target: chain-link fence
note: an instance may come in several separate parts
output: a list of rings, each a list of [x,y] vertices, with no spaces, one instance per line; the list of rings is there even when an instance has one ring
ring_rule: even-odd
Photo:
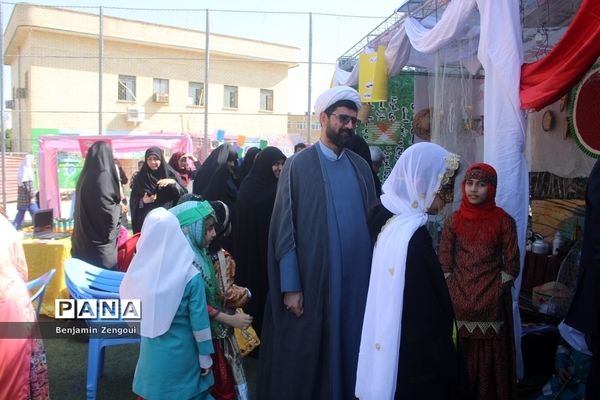
[[[337,58],[354,45],[385,18],[300,12],[277,12],[195,9],[164,9],[104,7],[83,2],[78,6],[51,7],[42,5],[7,2],[0,2],[3,37],[3,110],[5,115],[2,148],[38,154],[40,136],[59,134],[104,135],[162,133],[167,134],[190,134],[198,156],[205,156],[211,148],[224,141],[237,143],[241,147],[275,145],[290,155],[296,142],[314,142],[318,137],[318,122],[311,114],[315,98],[330,85]],[[65,167],[65,160],[58,159],[59,168],[76,175],[77,169]],[[138,160],[139,154],[116,154],[125,159]],[[71,167],[71,155],[58,153],[58,157],[67,158]],[[6,182],[6,168],[2,168],[2,182]]]
[[[329,86],[337,58],[384,18],[290,12],[271,12],[197,9],[135,9],[108,7],[52,7],[4,3],[2,9],[5,30],[4,61],[11,71],[5,74],[5,85],[11,89],[5,103],[12,116],[14,150],[33,151],[38,136],[53,133],[115,134],[137,132],[185,133],[210,140],[223,139],[249,143],[267,139],[270,143],[279,144],[279,138],[290,133],[296,141],[306,141],[311,123],[288,125],[288,114],[307,115],[317,95]]]

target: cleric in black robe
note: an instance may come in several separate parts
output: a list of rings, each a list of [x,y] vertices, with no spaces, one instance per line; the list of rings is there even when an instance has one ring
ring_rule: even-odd
[[[247,312],[253,316],[253,325],[260,337],[262,325],[262,319],[268,287],[267,272],[267,255],[269,227],[274,204],[278,180],[283,164],[286,159],[285,155],[276,147],[268,147],[260,152],[249,174],[242,183],[238,193],[237,206],[237,214],[238,220],[235,234],[237,270],[236,275],[236,284],[243,287],[247,287],[252,293],[252,297],[246,308]]]
[[[219,200],[225,203],[231,212],[231,219],[233,230],[237,222],[236,213],[236,204],[238,192],[237,173],[237,161],[238,157],[232,145],[226,143],[221,145],[211,152],[197,173],[196,177],[193,184],[193,193],[200,195],[206,200],[211,201],[215,201]],[[234,238],[232,234],[223,239],[222,247],[236,258],[234,246]]]
[[[144,158],[145,162],[134,181],[130,197],[130,202],[129,206],[131,211],[132,227],[134,233],[140,232],[146,215],[152,210],[159,207],[163,207],[168,209],[177,204],[180,196],[186,194],[187,190],[184,186],[177,172],[172,169],[165,160],[162,150],[157,147],[151,147],[146,150]]]
[[[577,289],[566,319],[568,325],[586,334],[586,339],[593,356],[586,387],[586,399],[600,399],[600,393],[600,266],[600,159],[593,168],[589,176],[586,191],[586,210],[584,232],[580,264],[580,275]]]
[[[257,155],[262,151],[256,147],[251,147],[247,149],[247,150],[239,169],[237,176],[238,187],[241,187],[243,180],[247,177],[251,170],[255,162]]]
[[[321,399],[334,400],[353,398],[360,334],[370,271],[372,247],[367,225],[367,210],[377,203],[372,174],[366,162],[353,152],[343,149],[355,132],[357,111],[361,104],[359,94],[353,88],[341,86],[327,90],[316,100],[315,109],[322,127],[320,141],[309,148],[292,156],[286,161],[279,182],[269,232],[268,271],[269,288],[263,323],[257,383],[257,399]]]
[[[105,141],[97,141],[88,149],[84,164],[76,188],[76,198],[74,218],[74,230],[71,238],[72,244],[71,255],[96,266],[109,269],[115,269],[117,262],[117,240],[121,208],[120,187],[118,175],[110,146]]]

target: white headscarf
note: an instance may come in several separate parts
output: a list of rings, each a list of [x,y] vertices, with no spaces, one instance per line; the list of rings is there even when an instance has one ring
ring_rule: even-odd
[[[18,171],[17,180],[18,185],[20,186],[24,183],[28,181],[33,181],[33,164],[34,158],[32,154],[27,154],[22,161]]]
[[[361,107],[360,94],[354,89],[350,87],[346,86],[336,86],[325,91],[316,99],[314,108],[317,118],[323,112],[330,106],[335,103],[342,100],[348,100],[354,102],[356,105],[359,111]]]
[[[186,285],[199,271],[193,266],[194,254],[180,228],[177,218],[164,208],[156,208],[149,213],[145,219],[137,246],[137,251],[123,280],[120,287],[120,297],[124,299],[140,299],[142,307],[141,336],[153,338],[164,334],[170,327],[176,312],[181,302]]]
[[[402,154],[382,188],[381,202],[388,210],[395,214],[384,227],[379,235],[374,248],[369,288],[362,332],[357,373],[356,396],[362,400],[380,400],[393,399],[395,391],[398,372],[398,359],[402,326],[403,301],[408,244],[416,230],[427,222],[427,211],[441,187],[454,173],[458,167],[458,156],[433,143],[419,143],[411,146]],[[403,365],[399,368],[411,368],[411,365]]]

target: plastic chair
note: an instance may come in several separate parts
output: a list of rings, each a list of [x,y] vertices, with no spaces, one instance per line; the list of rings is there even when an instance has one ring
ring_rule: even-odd
[[[112,271],[96,267],[76,258],[70,258],[65,263],[65,278],[68,290],[74,299],[119,299],[119,287],[124,276],[124,272]],[[109,338],[89,336],[86,390],[86,400],[95,400],[98,382],[103,372],[104,362],[104,350],[106,346],[136,343],[140,343],[140,338]],[[104,326],[127,327],[126,323],[121,320],[108,321],[86,320],[87,324],[91,327],[100,325]]]
[[[52,279],[57,269],[52,269],[39,277],[30,281],[26,283],[27,289],[31,292],[35,290],[35,293],[31,297],[31,301],[32,303],[37,301],[36,312],[38,316],[42,305],[46,289],[49,283]]]

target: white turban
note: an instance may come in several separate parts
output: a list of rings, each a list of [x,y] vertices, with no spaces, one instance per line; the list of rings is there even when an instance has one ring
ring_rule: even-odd
[[[343,100],[348,100],[354,102],[356,105],[359,111],[361,107],[360,94],[354,89],[350,87],[346,86],[337,86],[327,90],[323,93],[316,99],[315,106],[315,112],[316,116],[320,116],[321,113],[325,111],[328,107],[337,102]]]

